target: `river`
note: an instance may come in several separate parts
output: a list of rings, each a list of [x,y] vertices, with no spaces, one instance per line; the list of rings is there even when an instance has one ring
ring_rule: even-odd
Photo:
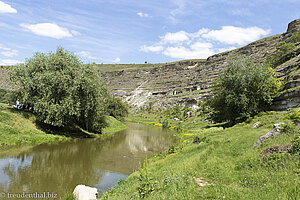
[[[67,192],[73,191],[76,185],[81,184],[96,187],[99,192],[104,191],[113,186],[121,179],[125,178],[133,172],[138,169],[139,163],[143,161],[146,157],[150,158],[159,152],[166,149],[170,145],[176,142],[176,137],[172,136],[175,132],[157,127],[128,123],[129,128],[119,132],[113,136],[105,139],[79,139],[56,144],[43,144],[23,149],[14,153],[14,149],[9,151],[9,155],[5,155],[0,158],[0,193],[4,194],[13,193],[11,194],[24,193],[44,193],[57,194],[58,198],[62,197]]]

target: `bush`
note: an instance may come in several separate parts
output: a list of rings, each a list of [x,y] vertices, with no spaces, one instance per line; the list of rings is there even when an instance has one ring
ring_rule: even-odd
[[[293,123],[297,124],[300,123],[300,117],[298,113],[294,111],[292,111],[288,116],[289,119],[293,121]]]
[[[282,64],[287,61],[296,56],[295,50],[297,49],[293,43],[289,43],[281,42],[280,45],[280,47],[270,55],[268,56],[266,61],[270,66],[274,68]]]
[[[213,89],[213,98],[209,102],[210,107],[213,109],[211,116],[216,122],[228,121],[235,123],[246,119],[252,115],[267,108],[272,102],[273,98],[281,86],[281,85],[274,76],[274,71],[273,69],[262,64],[255,64],[247,60],[241,59],[231,63],[225,70],[224,74],[217,80]]]
[[[39,121],[53,126],[60,127],[76,124],[86,130],[94,132],[100,132],[102,128],[106,125],[104,117],[105,111],[105,103],[107,95],[107,90],[100,82],[97,73],[89,66],[83,66],[79,59],[74,55],[66,51],[62,48],[58,48],[56,52],[47,54],[37,53],[31,58],[26,60],[25,65],[18,67],[11,72],[11,80],[18,84],[19,92],[19,98],[21,103],[34,105],[34,111]]]
[[[114,117],[119,120],[123,120],[124,117],[128,116],[128,105],[123,102],[120,98],[110,96],[108,99],[107,106],[107,114]]]
[[[296,131],[296,127],[292,125],[288,124],[284,124],[281,129],[282,132],[285,133],[290,134],[294,134]]]
[[[300,42],[300,31],[298,31],[294,33],[290,40],[291,42],[295,43]]]
[[[296,135],[293,142],[291,152],[294,154],[300,154],[300,134],[296,134]]]

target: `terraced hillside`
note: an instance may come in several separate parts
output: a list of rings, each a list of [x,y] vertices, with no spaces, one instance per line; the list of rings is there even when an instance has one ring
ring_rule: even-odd
[[[296,32],[300,30],[300,20],[295,20],[289,24],[288,29],[286,33],[276,35],[265,38],[238,49],[214,55],[205,60],[189,60],[149,67],[134,69],[127,68],[118,70],[110,71],[98,69],[99,74],[115,96],[122,97],[131,104],[134,108],[148,106],[149,102],[153,102],[154,106],[160,108],[173,106],[175,104],[196,106],[198,101],[204,101],[211,96],[211,87],[215,78],[219,76],[230,61],[242,56],[249,58],[255,62],[264,62],[269,54],[275,51],[279,46],[280,42],[288,42],[291,37]],[[288,107],[300,107],[300,44],[299,42],[294,45],[298,48],[296,52],[297,56],[277,67],[276,68],[276,76],[285,82],[284,90],[279,94],[274,103],[273,109],[285,109]]]

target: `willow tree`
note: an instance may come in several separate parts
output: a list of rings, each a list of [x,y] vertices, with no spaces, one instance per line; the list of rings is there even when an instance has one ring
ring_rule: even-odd
[[[34,111],[39,121],[54,126],[61,127],[76,124],[88,131],[99,132],[105,125],[105,121],[104,117],[105,111],[105,103],[107,95],[107,90],[101,83],[97,74],[89,65],[83,66],[80,60],[76,56],[62,48],[58,48],[56,52],[47,54],[41,53],[36,53],[33,57],[26,60],[25,65],[17,67],[11,74],[11,79],[18,85],[20,96],[20,102],[26,103],[34,105]]]

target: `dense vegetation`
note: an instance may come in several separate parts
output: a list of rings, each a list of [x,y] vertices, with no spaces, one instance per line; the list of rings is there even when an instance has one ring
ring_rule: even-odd
[[[21,102],[32,107],[37,119],[43,123],[58,127],[63,127],[75,124],[86,130],[93,132],[100,132],[105,126],[105,116],[107,113],[107,107],[112,108],[108,103],[113,103],[113,107],[116,111],[109,111],[116,117],[126,115],[126,109],[119,100],[112,98],[102,83],[100,82],[96,72],[88,65],[83,66],[79,59],[75,56],[62,48],[58,48],[56,52],[47,54],[37,53],[31,58],[27,60],[24,66],[17,67],[12,71],[11,78],[17,84],[19,89],[17,92]],[[117,113],[119,108],[122,109],[121,113]]]
[[[274,76],[274,70],[266,65],[257,63],[255,64],[247,60],[238,60],[231,63],[227,69],[226,67],[224,74],[220,76],[214,88],[213,92],[214,96],[210,102],[210,105],[214,110],[212,117],[216,122],[229,121],[233,123],[245,120],[250,116],[255,114],[259,111],[266,109],[272,102],[273,98],[281,86],[281,85]]]

